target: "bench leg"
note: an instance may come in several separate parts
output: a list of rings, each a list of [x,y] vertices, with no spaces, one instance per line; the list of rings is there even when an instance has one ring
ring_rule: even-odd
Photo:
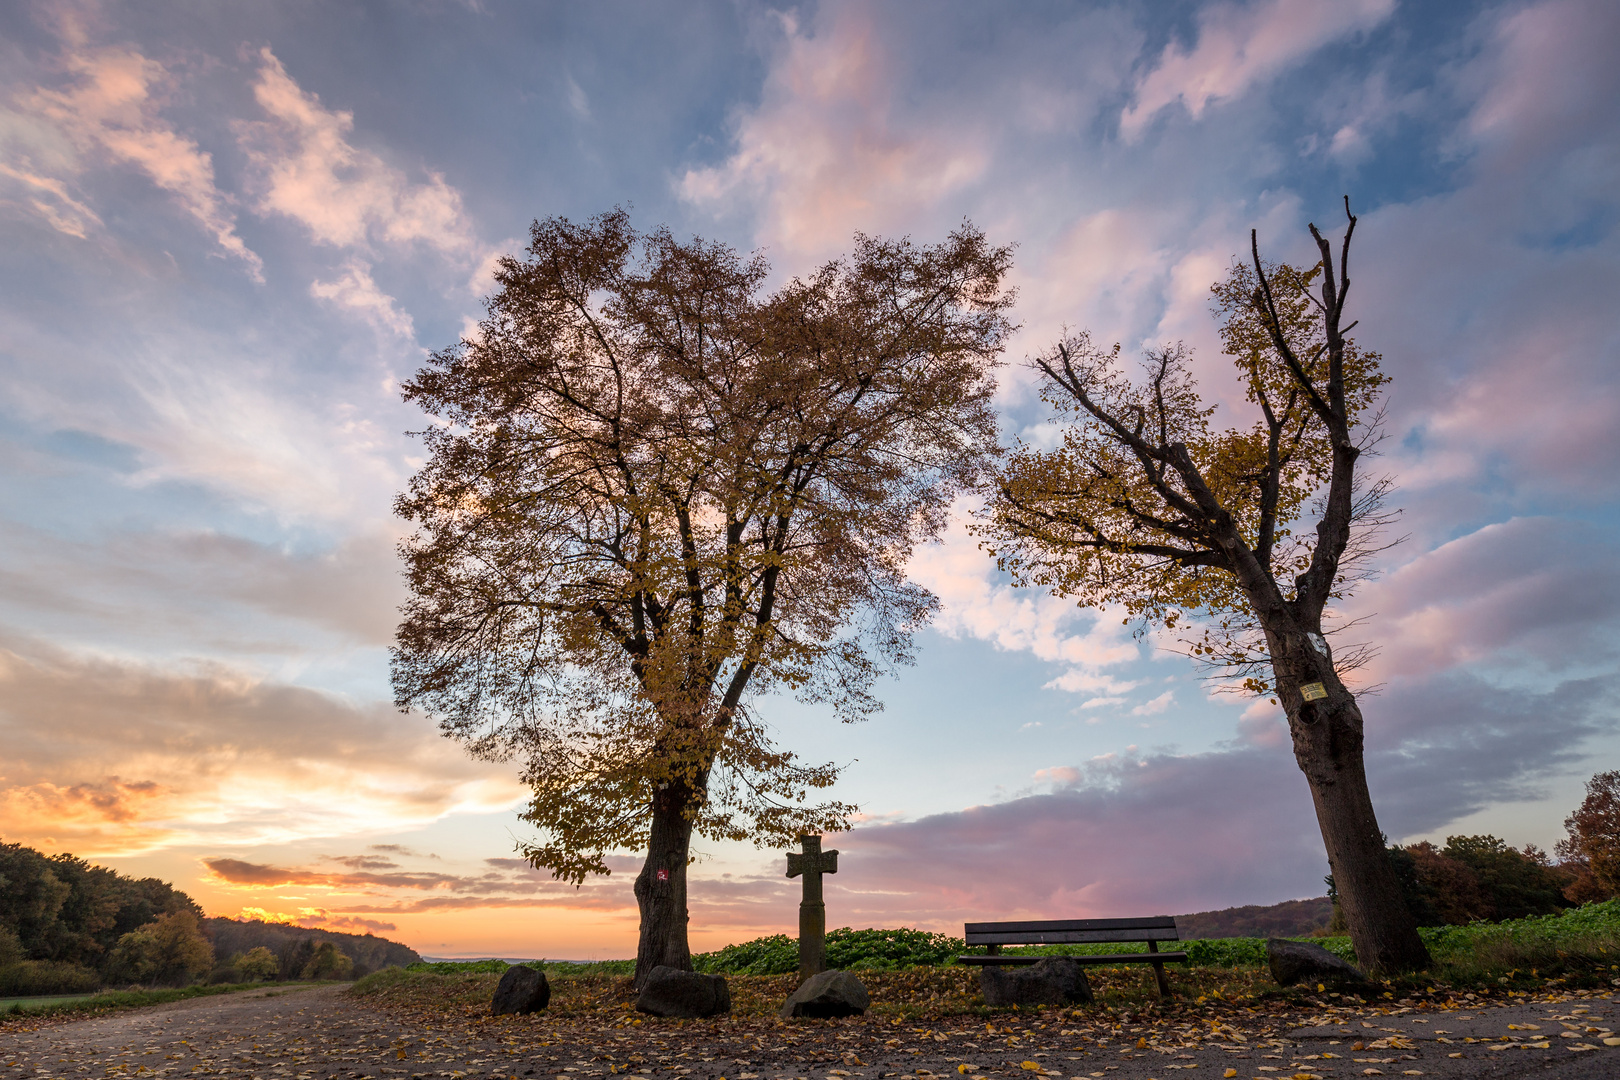
[[[1154,969],[1158,990],[1161,998],[1167,998],[1171,996],[1171,992],[1164,969],[1163,963],[1155,960],[1152,964]],[[1153,954],[1158,952],[1157,943],[1153,941],[1148,941],[1148,951]]]

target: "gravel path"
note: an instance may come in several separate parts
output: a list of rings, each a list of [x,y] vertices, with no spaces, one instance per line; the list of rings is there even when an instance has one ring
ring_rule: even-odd
[[[951,1080],[1037,1080],[1041,1077],[1177,1080],[1390,1076],[1596,1080],[1620,1077],[1620,1037],[1620,1008],[1612,996],[1479,1008],[1338,1012],[1327,1025],[1293,1026],[1272,1017],[1246,1028],[1244,1013],[1158,1024],[1151,1041],[1124,1016],[1111,1025],[1085,1012],[1049,1023],[958,1018],[928,1026],[876,1016],[840,1021],[781,1022],[756,1018],[690,1022],[547,1016],[472,1020],[425,1016],[347,997],[339,986],[209,997],[86,1018],[12,1023],[0,1028],[0,1078],[233,1076],[281,1080],[332,1078],[550,1077],[579,1080],[629,1073],[667,1080],[876,1080],[888,1077]]]

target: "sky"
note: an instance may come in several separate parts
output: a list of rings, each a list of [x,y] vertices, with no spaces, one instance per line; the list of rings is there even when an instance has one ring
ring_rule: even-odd
[[[1055,437],[1025,360],[1074,328],[1126,351],[1184,340],[1219,420],[1242,421],[1241,392],[1221,351],[1207,291],[1247,249],[1251,227],[1269,258],[1310,262],[1309,221],[1338,236],[1347,194],[1357,215],[1349,315],[1392,377],[1376,470],[1395,479],[1399,540],[1340,613],[1378,653],[1363,675],[1369,779],[1383,829],[1398,842],[1485,832],[1551,849],[1592,772],[1620,766],[1620,110],[1620,7],[1604,0],[1429,4],[1383,0],[1113,3],[449,3],[112,4],[19,0],[0,6],[0,838],[175,881],[209,911],[386,935],[428,954],[619,958],[635,951],[634,852],[611,858],[612,875],[576,889],[518,861],[518,763],[473,762],[426,718],[392,708],[387,654],[402,593],[391,500],[421,463],[422,414],[400,401],[400,383],[477,322],[495,258],[522,249],[532,220],[629,208],[635,221],[763,252],[781,282],[850,251],[856,232],[935,243],[966,219],[1015,250],[1016,322],[997,398],[1007,439]],[[887,710],[855,728],[786,699],[759,703],[785,746],[844,767],[833,796],[862,806],[827,889],[829,925],[959,928],[967,919],[1170,914],[1323,894],[1324,848],[1276,706],[1220,694],[1190,662],[1103,612],[1009,585],[966,531],[967,505],[941,543],[918,551],[909,572],[943,601],[912,666],[879,686]],[[694,949],[793,930],[798,897],[781,852],[700,841],[690,894]]]

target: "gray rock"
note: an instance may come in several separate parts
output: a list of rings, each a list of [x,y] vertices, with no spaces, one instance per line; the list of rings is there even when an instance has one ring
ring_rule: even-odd
[[[503,975],[496,989],[492,1003],[493,1015],[526,1014],[542,1010],[548,1005],[550,994],[549,983],[543,971],[524,966],[511,966]]]
[[[1299,982],[1328,984],[1337,989],[1355,989],[1371,987],[1368,977],[1354,965],[1321,947],[1309,943],[1272,938],[1267,941],[1268,962],[1273,980],[1280,986],[1289,986]]]
[[[728,1013],[732,1006],[725,977],[659,966],[650,972],[636,1002],[636,1010],[658,1016],[677,1018],[696,1018]]]
[[[1032,965],[1022,967],[984,966],[980,973],[981,991],[988,1005],[997,1006],[1030,1005],[1061,1005],[1092,1002],[1093,996],[1082,964],[1072,958],[1048,957]]]
[[[787,1000],[779,1012],[782,1018],[803,1017],[826,1018],[862,1015],[870,1007],[870,995],[859,979],[847,971],[834,969],[818,973],[805,980]]]

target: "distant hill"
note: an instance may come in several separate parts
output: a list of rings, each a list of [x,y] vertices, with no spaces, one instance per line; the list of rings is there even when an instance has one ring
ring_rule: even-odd
[[[404,966],[422,959],[417,952],[402,944],[368,934],[361,935],[276,923],[215,917],[202,920],[204,932],[213,940],[216,955],[222,961],[261,946],[268,948],[281,962],[283,978],[295,978],[321,943],[330,941],[353,962],[356,978],[392,965]]]
[[[1175,921],[1182,939],[1245,937],[1288,937],[1303,936],[1328,926],[1332,917],[1332,903],[1327,896],[1317,898],[1287,901],[1269,906],[1251,905],[1177,916]]]

